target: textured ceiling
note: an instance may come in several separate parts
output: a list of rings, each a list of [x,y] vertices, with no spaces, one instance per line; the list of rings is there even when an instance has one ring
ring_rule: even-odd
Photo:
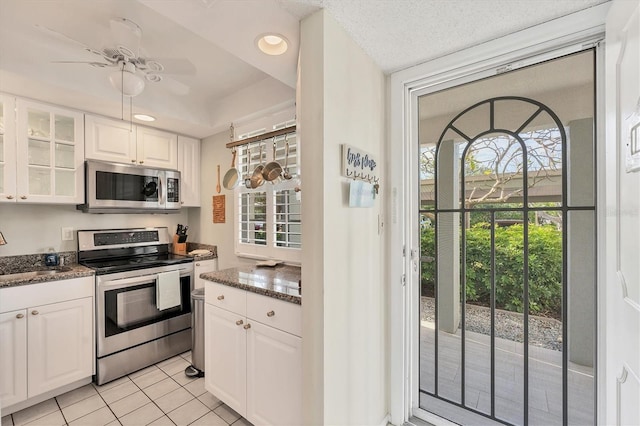
[[[300,18],[320,8],[325,8],[364,50],[382,69],[386,74],[475,45],[584,9],[603,3],[608,0],[277,0],[283,9]]]

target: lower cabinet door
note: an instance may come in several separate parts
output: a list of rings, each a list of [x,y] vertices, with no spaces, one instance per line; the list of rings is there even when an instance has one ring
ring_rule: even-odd
[[[246,332],[244,328],[247,322],[243,316],[231,312],[205,303],[205,388],[215,396],[240,414],[246,416]]]
[[[251,320],[251,327],[247,332],[247,419],[257,425],[302,425],[302,339],[296,336]]]
[[[93,298],[89,297],[80,299],[40,306],[27,309],[28,323],[29,330],[28,335],[28,390],[29,398],[40,394],[91,376],[93,369],[93,346],[92,342],[93,328]]]
[[[26,310],[19,310],[0,314],[0,407],[6,407],[27,399],[27,321]]]

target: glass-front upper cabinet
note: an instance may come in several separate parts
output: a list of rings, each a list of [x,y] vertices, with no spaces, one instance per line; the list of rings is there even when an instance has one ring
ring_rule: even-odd
[[[16,194],[16,146],[15,123],[15,98],[0,93],[0,202],[15,202]]]
[[[84,147],[84,130],[83,114],[43,104],[17,99],[17,188],[18,202],[76,204],[84,202],[83,173]]]

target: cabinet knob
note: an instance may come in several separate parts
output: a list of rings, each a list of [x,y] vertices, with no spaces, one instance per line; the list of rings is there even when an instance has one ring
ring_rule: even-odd
[[[32,313],[32,315],[37,315],[40,313],[36,310],[34,310],[30,313]]]
[[[27,199],[27,196],[23,195],[24,196],[20,196],[20,199],[25,200]]]
[[[197,266],[201,266],[201,264],[199,263],[194,264]]]
[[[21,313],[20,313],[16,315],[16,318],[19,319],[23,318],[25,316]]]
[[[268,314],[265,314],[269,317],[273,317],[275,314],[276,313],[272,310],[266,313]]]
[[[242,327],[246,330],[250,329],[251,328],[251,324],[247,324]]]
[[[224,295],[221,295],[216,298],[219,300],[224,300]]]
[[[6,198],[10,200],[14,198],[12,195],[7,195]]]
[[[179,202],[182,204],[184,204],[184,201]]]
[[[131,162],[134,163],[137,161],[134,159],[132,159]]]
[[[243,320],[238,320],[237,322],[236,320],[236,325],[238,325],[238,326],[243,324]]]
[[[139,161],[139,164],[143,164],[145,162],[143,161]]]

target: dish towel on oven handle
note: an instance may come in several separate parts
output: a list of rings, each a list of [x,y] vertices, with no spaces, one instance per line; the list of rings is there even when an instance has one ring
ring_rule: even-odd
[[[158,310],[163,310],[178,306],[181,304],[180,272],[177,270],[173,271],[160,273],[157,276],[156,291],[156,304]]]

